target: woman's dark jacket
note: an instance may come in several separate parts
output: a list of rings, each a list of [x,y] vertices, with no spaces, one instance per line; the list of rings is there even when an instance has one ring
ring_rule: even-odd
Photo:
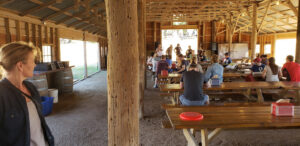
[[[0,80],[0,146],[30,146],[30,130],[29,115],[26,100],[22,94],[22,92],[13,85],[10,81],[6,79]],[[54,138],[42,114],[41,109],[42,109],[40,96],[37,90],[33,84],[27,81],[23,81],[24,84],[30,92],[32,96],[30,97],[32,101],[35,105],[41,121],[41,125],[43,130],[46,142],[48,142],[49,146],[54,146]]]

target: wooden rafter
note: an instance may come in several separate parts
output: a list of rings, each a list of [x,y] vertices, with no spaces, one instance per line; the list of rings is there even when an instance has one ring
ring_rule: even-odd
[[[258,34],[264,22],[265,18],[267,15],[268,11],[270,7],[270,5],[272,1],[270,0],[269,1],[269,2],[266,9],[262,19],[261,22],[261,23],[257,29]]]
[[[57,0],[51,0],[51,1],[44,3],[38,6],[31,9],[29,9],[21,13],[21,16],[24,16],[31,13],[38,11],[51,5],[57,2],[55,1]]]

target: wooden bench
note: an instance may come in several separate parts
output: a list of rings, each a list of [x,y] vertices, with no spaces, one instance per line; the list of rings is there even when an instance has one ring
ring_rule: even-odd
[[[261,129],[272,128],[291,128],[300,127],[300,107],[295,105],[295,113],[294,117],[278,117],[271,115],[270,109],[271,111],[270,105],[258,104],[260,105],[253,105],[219,106],[183,107],[175,106],[173,107],[169,106],[165,106],[167,117],[168,115],[169,123],[163,120],[163,127],[170,128],[170,124],[174,130],[183,130],[183,133],[187,141],[189,146],[198,146],[198,141],[195,136],[195,131],[201,131],[201,141],[203,146],[207,146],[212,139],[219,133],[224,129],[245,129],[257,128]],[[200,121],[184,121],[179,118],[179,114],[183,112],[198,112],[204,115],[204,119]],[[215,129],[208,134],[208,129]]]
[[[281,88],[282,85],[281,82],[225,82],[218,86],[214,86],[207,88],[203,88],[204,92],[211,92],[230,91],[235,90],[239,91],[248,99],[250,99],[251,95],[251,89],[255,89],[258,97],[258,102],[260,103],[264,102],[264,99],[262,93],[262,89],[277,89]],[[160,86],[160,91],[165,92],[171,92],[175,93],[173,97],[176,104],[180,103],[179,102],[179,93],[184,91],[182,90],[184,89],[180,88],[180,84],[166,84]]]

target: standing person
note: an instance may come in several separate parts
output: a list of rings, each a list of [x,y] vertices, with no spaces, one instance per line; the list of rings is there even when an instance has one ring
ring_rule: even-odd
[[[227,53],[229,52],[225,53],[225,57],[223,61],[223,66],[225,67],[231,63],[232,63],[232,61],[230,57],[229,58],[229,53]]]
[[[203,81],[204,77],[203,73],[199,72],[197,66],[198,65],[193,62],[192,62],[189,67],[188,71],[184,72],[182,76],[180,84],[181,88],[184,88],[184,94],[181,95],[180,98],[182,105],[189,106],[201,106],[207,104],[209,104],[209,97],[203,93]]]
[[[186,53],[186,58],[192,58],[193,52],[193,50],[192,50],[190,45],[189,45],[187,50]]]
[[[300,65],[298,63],[292,62],[294,61],[294,57],[292,55],[288,55],[286,59],[286,63],[284,64],[282,68],[282,72],[286,71],[287,72],[289,77],[288,80],[291,81],[300,81]]]
[[[278,80],[282,77],[282,73],[281,70],[279,66],[275,64],[275,59],[276,58],[273,57],[269,58],[268,65],[265,67],[263,72],[262,75],[263,78],[266,78],[266,81],[280,81]]]
[[[151,72],[153,66],[152,62],[153,64],[153,60],[154,52],[153,53],[152,51],[151,56],[148,56],[147,63],[148,68]]]
[[[214,54],[212,57],[211,61],[212,63],[209,67],[208,65],[207,71],[205,73],[204,82],[208,83],[206,82],[210,81],[208,80],[214,77],[216,75],[217,75],[220,81],[221,84],[223,81],[223,75],[224,67],[217,62],[219,62],[219,58],[218,55]]]
[[[177,56],[180,54],[181,54],[181,48],[179,42],[175,48],[175,52]]]
[[[36,48],[24,43],[16,42],[5,45],[0,48],[0,66],[4,71],[4,76],[5,78],[0,81],[0,145],[3,146],[54,146],[54,139],[41,111],[42,109],[41,101],[39,93],[33,84],[25,80],[33,76],[33,72],[35,65],[35,56]]]
[[[158,81],[158,75],[162,73],[161,72],[162,70],[166,70],[170,69],[170,67],[167,61],[166,62],[166,57],[164,54],[161,59],[158,63],[157,65],[157,69],[155,79],[155,83],[153,87],[154,88],[158,88],[157,79]]]
[[[155,80],[155,76],[157,67],[157,63],[161,60],[162,53],[162,49],[160,44],[159,43],[158,47],[157,47],[153,57],[152,64],[153,79],[154,80]]]
[[[172,59],[172,54],[173,46],[171,45],[167,48],[166,53],[166,55],[171,57]]]

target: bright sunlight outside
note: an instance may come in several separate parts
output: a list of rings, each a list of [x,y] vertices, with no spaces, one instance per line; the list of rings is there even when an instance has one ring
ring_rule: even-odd
[[[197,53],[198,36],[198,32],[197,29],[166,29],[162,30],[162,45],[163,53],[165,54],[168,47],[171,45],[173,46],[172,56],[172,60],[175,61],[176,59],[176,57],[174,49],[177,45],[179,43],[182,49],[182,54],[185,55],[186,51],[187,50],[189,45],[191,45],[191,48]]]
[[[283,65],[286,61],[286,57],[289,55],[293,55],[295,58],[296,41],[296,39],[283,39],[279,40],[276,40],[275,50],[275,54],[276,64],[282,67]]]

